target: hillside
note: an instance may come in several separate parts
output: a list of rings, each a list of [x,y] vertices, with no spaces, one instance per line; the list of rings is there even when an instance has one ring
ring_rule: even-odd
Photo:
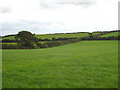
[[[75,43],[52,48],[42,49],[21,50],[3,50],[3,88],[117,88],[118,82],[118,41],[82,41]]]
[[[120,32],[111,32],[113,33],[109,33],[101,36],[102,37],[109,37],[116,36],[120,36]]]

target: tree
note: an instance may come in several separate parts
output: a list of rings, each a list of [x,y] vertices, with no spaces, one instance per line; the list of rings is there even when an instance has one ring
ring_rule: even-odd
[[[94,37],[93,36],[93,34],[92,33],[88,33],[90,38]]]
[[[18,33],[15,37],[18,43],[19,48],[35,48],[37,45],[38,40],[35,36],[35,34],[30,33],[32,32],[26,31],[20,31],[22,32],[18,32]]]

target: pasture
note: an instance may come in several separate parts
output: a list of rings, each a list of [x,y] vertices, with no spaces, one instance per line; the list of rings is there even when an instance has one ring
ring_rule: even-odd
[[[46,39],[59,38],[72,38],[79,37],[77,38],[89,36],[89,34],[87,33],[71,33],[69,34],[39,34],[41,35],[37,34],[36,37],[43,39],[48,38]]]
[[[3,88],[117,88],[118,86],[118,41],[113,40],[115,41],[82,41],[75,43],[61,46],[43,49],[22,49],[16,50],[18,49],[12,50],[2,50],[3,58],[2,64],[3,72]]]
[[[84,37],[89,36],[88,32],[84,33],[73,33],[65,34],[67,33],[63,34],[65,33],[59,34],[36,34],[36,37],[40,39],[46,39],[59,38],[72,38],[79,37],[77,38],[82,37]],[[1,38],[4,39],[15,40],[15,36],[10,36],[6,37]]]
[[[107,37],[116,36],[120,36],[120,32],[114,32],[110,33],[100,36],[101,37]]]

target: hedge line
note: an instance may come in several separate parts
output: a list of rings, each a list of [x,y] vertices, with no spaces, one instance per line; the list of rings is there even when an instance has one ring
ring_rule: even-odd
[[[51,41],[43,43],[38,43],[34,46],[36,47],[29,48],[31,47],[19,47],[16,43],[15,45],[13,44],[2,44],[2,49],[31,49],[44,48],[53,47],[62,45],[76,42],[80,41],[80,39],[70,39],[72,40],[60,41]]]
[[[30,48],[32,47],[20,47],[16,44],[2,44],[2,49],[31,49],[44,48],[53,47],[62,45],[67,44],[68,44],[80,41],[89,40],[120,40],[120,36],[116,37],[100,37],[97,35],[93,35],[92,37],[88,36],[89,37],[75,38],[63,38],[55,39],[55,38],[51,41],[50,41],[43,43],[37,43],[34,47]]]

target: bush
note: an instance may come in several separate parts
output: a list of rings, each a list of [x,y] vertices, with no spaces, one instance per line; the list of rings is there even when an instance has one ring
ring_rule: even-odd
[[[18,46],[15,44],[2,44],[2,49],[18,49]]]
[[[39,48],[47,48],[49,46],[43,43],[39,43],[37,44]]]
[[[52,47],[61,45],[64,44],[60,41],[50,41],[52,42],[48,42],[44,43],[49,46],[47,47]]]
[[[113,36],[111,37],[91,37],[93,38],[86,37],[80,39],[82,40],[120,40],[120,37],[117,37]]]

